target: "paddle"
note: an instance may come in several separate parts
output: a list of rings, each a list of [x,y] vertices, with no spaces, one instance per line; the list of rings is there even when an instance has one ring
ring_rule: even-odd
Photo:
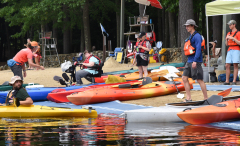
[[[13,103],[14,107],[19,107],[20,106],[20,102],[18,98],[13,98]]]
[[[1,85],[9,85],[9,83],[10,82],[6,81]]]
[[[174,85],[175,85],[176,88],[178,93],[177,98],[183,99],[184,98],[184,94],[181,94],[178,89],[174,80],[173,79],[175,77],[171,76],[170,78],[172,79]]]
[[[229,95],[232,89],[233,88],[228,88],[230,89],[227,89],[217,94],[220,96],[227,97],[225,96]]]
[[[53,78],[54,80],[59,82],[60,79],[64,80],[63,79],[63,78],[58,76],[54,76]]]

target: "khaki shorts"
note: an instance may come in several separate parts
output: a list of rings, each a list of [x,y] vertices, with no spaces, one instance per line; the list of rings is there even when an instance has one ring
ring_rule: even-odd
[[[192,63],[186,63],[185,68],[184,66],[183,76],[186,76],[193,79],[194,80],[199,80],[197,79],[203,80],[203,70],[201,64],[202,64],[201,62],[197,62],[197,66],[194,70],[192,67]]]

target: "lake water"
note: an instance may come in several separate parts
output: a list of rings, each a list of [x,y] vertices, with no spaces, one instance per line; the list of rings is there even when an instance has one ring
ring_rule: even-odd
[[[60,145],[64,146],[73,145],[92,145],[96,146],[99,145],[133,146],[141,146],[148,145],[146,146],[175,145],[236,145],[240,144],[240,132],[238,131],[217,128],[209,125],[201,126],[195,126],[184,123],[129,123],[125,124],[125,120],[114,115],[108,116],[101,115],[98,119],[76,118],[65,119],[61,118],[49,119],[12,119],[4,118],[0,120],[0,145]]]

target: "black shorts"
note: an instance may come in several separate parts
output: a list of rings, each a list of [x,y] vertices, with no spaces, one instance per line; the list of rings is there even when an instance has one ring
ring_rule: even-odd
[[[148,61],[147,61],[143,59],[138,55],[136,55],[137,66],[148,66]]]
[[[201,62],[197,62],[197,66],[194,70],[192,67],[192,63],[186,63],[184,68],[183,75],[184,76],[186,76],[193,79],[194,80],[198,79],[203,80],[203,70],[201,64],[202,64]]]

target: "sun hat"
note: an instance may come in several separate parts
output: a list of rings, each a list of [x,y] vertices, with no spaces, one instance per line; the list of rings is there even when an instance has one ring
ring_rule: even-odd
[[[192,19],[188,19],[184,25],[186,26],[191,25],[195,25],[193,26],[199,27],[195,24],[197,23]]]
[[[11,82],[9,82],[9,86],[10,84],[12,86],[15,82],[19,80],[23,82],[23,81],[20,76],[14,76],[11,78]]]
[[[141,38],[145,35],[147,34],[144,32],[140,32],[140,34],[138,38]]]
[[[230,25],[235,24],[236,26],[237,22],[235,20],[231,20],[226,24]]]

